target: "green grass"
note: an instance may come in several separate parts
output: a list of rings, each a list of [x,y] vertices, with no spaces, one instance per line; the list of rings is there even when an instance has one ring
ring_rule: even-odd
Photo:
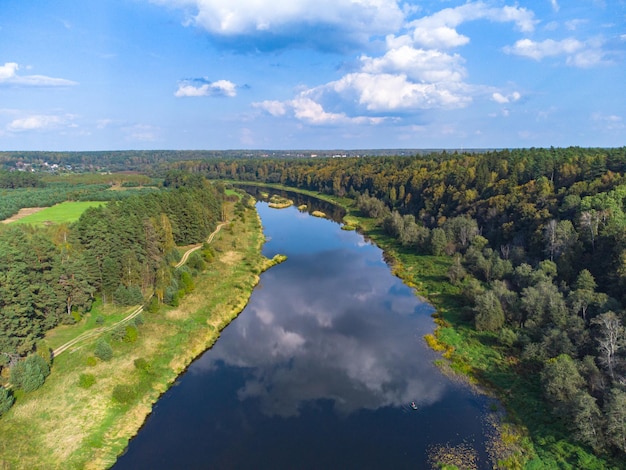
[[[64,202],[45,209],[13,222],[15,224],[29,224],[37,226],[42,226],[52,224],[58,224],[75,222],[87,208],[103,205],[103,202],[90,201],[82,202],[75,201],[73,202]]]

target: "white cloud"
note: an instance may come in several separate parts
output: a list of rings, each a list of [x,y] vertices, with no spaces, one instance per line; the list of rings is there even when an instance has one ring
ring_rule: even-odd
[[[361,57],[362,67],[363,72],[372,73],[404,73],[413,80],[427,82],[459,82],[465,77],[466,72],[462,64],[464,60],[457,54],[452,55],[435,50],[416,49],[410,46],[405,45],[388,51],[384,56],[379,58]]]
[[[601,48],[603,42],[598,39],[594,39],[583,42],[571,37],[558,41],[549,39],[539,42],[528,39],[519,40],[512,46],[508,46],[504,48],[504,53],[517,55],[530,58],[539,61],[547,57],[552,57],[565,56],[567,65],[585,68],[608,62],[605,58],[605,54]]]
[[[253,102],[253,106],[264,110],[273,116],[282,116],[286,114],[287,110],[285,103],[278,101],[266,100],[262,102],[254,103]]]
[[[500,8],[489,7],[484,2],[473,2],[458,7],[444,9],[432,15],[411,22],[410,26],[414,28],[412,38],[416,45],[432,48],[452,48],[467,44],[471,39],[458,33],[455,28],[466,22],[484,19],[495,22],[514,22],[518,29],[524,32],[534,31],[534,26],[537,22],[532,12],[524,8],[507,6]]]
[[[266,31],[277,32],[298,25],[310,26],[324,24],[348,32],[364,33],[368,35],[383,34],[397,29],[402,23],[404,15],[396,0],[276,0],[269,2],[255,0],[152,0],[156,3],[184,10],[187,16],[187,23],[200,27],[214,34],[229,36],[236,35],[252,35]]]
[[[460,93],[450,83],[417,83],[412,81],[404,74],[395,74],[381,73],[377,74],[363,73],[354,73],[347,75],[335,82],[330,83],[326,87],[335,91],[341,95],[348,94],[356,94],[359,104],[365,107],[368,111],[383,112],[417,109],[463,107],[472,100]]]
[[[200,86],[196,86],[187,82],[181,82],[177,90],[174,94],[177,97],[189,97],[212,96],[218,96],[235,97],[237,93],[235,84],[227,80],[217,80],[219,81],[208,83],[204,83]]]
[[[510,94],[505,96],[498,92],[496,92],[492,94],[492,99],[498,103],[503,104],[509,103],[517,101],[521,98],[521,94],[518,92],[514,92]]]
[[[0,67],[0,85],[4,84],[20,86],[46,87],[73,86],[78,84],[74,81],[58,78],[54,78],[41,75],[20,75],[16,72],[21,68],[16,62],[8,62],[1,66]]]
[[[6,127],[6,130],[12,133],[30,131],[42,131],[63,128],[74,128],[78,126],[73,121],[76,117],[72,115],[47,115],[39,114],[37,115],[32,115],[12,120]]]

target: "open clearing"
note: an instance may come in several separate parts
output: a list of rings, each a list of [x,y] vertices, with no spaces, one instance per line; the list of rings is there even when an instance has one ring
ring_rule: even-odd
[[[9,219],[7,219],[2,223],[9,223],[11,222],[41,226],[64,223],[70,223],[76,221],[87,208],[103,205],[105,202],[97,201],[73,201],[71,202],[65,202],[46,208],[31,208],[21,209],[19,213]]]

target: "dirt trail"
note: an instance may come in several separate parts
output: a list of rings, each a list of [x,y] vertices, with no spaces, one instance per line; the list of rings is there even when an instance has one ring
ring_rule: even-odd
[[[52,356],[55,357],[81,342],[96,337],[113,330],[119,326],[133,319],[143,311],[143,306],[138,307],[121,320],[111,325],[90,330],[83,333],[71,340],[58,347],[52,351]],[[188,249],[183,255],[180,261],[174,266],[177,268],[183,265],[187,260],[191,253],[201,248],[203,244],[198,244]],[[207,243],[211,243],[215,236],[226,223],[225,221],[216,227],[215,231],[211,233],[207,240]]]
[[[23,208],[18,211],[18,213],[6,219],[1,221],[3,224],[7,224],[23,218],[43,210],[48,207],[33,207],[31,208]]]

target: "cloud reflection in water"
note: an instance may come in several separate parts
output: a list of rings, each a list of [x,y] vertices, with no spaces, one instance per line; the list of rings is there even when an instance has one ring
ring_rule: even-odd
[[[197,372],[215,368],[218,362],[244,369],[245,384],[237,392],[240,400],[255,399],[259,401],[259,409],[268,416],[296,417],[304,403],[317,400],[331,400],[336,413],[345,415],[361,409],[373,410],[389,406],[402,406],[414,401],[420,405],[429,405],[439,400],[445,391],[446,385],[432,364],[434,354],[424,346],[422,336],[432,329],[431,307],[419,301],[407,287],[389,273],[378,248],[365,243],[357,233],[315,229],[318,225],[331,222],[306,217],[290,220],[290,227],[296,226],[297,233],[271,233],[271,249],[288,255],[288,261],[263,274],[262,289],[257,289],[243,314],[225,330],[210,354],[206,354],[193,369]],[[288,211],[275,211],[274,217],[289,217]],[[304,250],[299,249],[298,243],[306,245]],[[316,244],[309,243],[318,236]]]

